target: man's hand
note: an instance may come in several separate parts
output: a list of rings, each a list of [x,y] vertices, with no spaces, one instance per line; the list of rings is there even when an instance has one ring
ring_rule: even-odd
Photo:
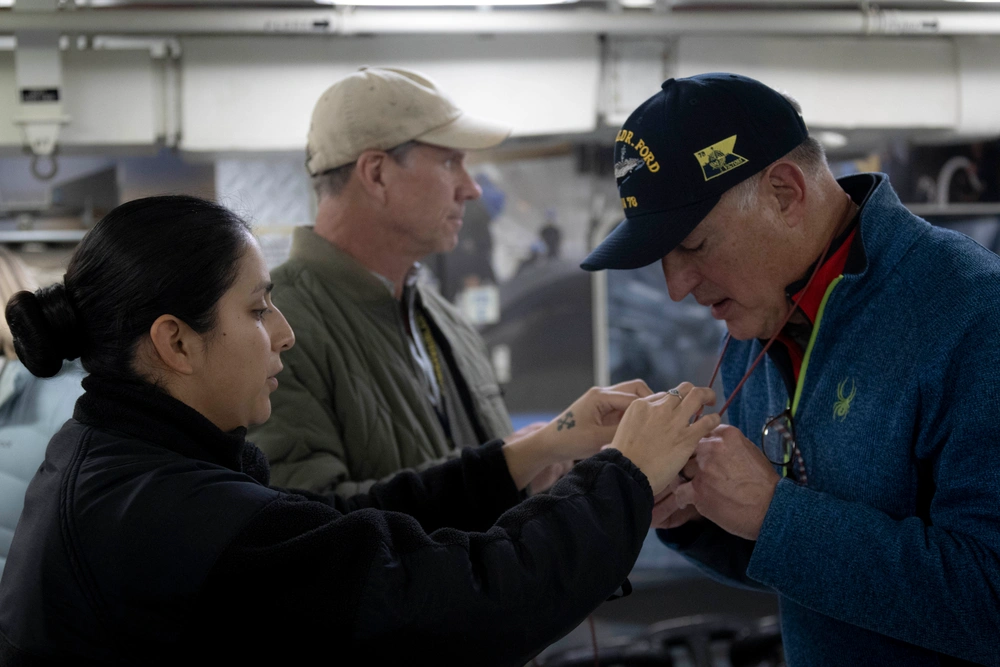
[[[660,529],[669,529],[676,528],[690,521],[703,518],[694,505],[689,505],[684,508],[679,508],[674,493],[677,487],[684,483],[684,479],[679,475],[666,489],[654,498],[654,506],[652,514],[651,528]],[[697,462],[695,458],[691,458],[684,468],[684,474],[693,479],[697,472]]]
[[[697,465],[694,469],[689,463],[684,473],[693,479],[689,482],[679,484],[672,495],[679,511],[693,506],[699,513],[732,534],[756,541],[780,477],[762,452],[735,427],[721,424],[696,445],[694,458]]]

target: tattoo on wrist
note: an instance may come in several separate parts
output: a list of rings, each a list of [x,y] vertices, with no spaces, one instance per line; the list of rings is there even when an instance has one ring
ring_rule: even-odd
[[[567,430],[572,428],[575,426],[575,422],[574,417],[572,411],[568,411],[565,415],[558,420],[557,425],[557,431],[561,431],[565,427]]]

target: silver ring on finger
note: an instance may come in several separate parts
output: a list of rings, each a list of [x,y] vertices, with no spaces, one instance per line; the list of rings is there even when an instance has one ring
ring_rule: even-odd
[[[668,389],[665,393],[669,395],[675,396],[682,399],[683,401],[683,397],[679,391],[675,388]]]

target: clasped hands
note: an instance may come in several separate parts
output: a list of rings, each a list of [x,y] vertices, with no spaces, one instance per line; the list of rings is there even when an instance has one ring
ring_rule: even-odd
[[[653,528],[676,528],[692,520],[707,518],[731,534],[750,540],[757,539],[780,477],[761,451],[734,426],[720,425],[698,443],[693,455],[676,478],[655,498],[652,524]]]
[[[533,424],[507,439],[504,450],[512,477],[519,488],[528,488],[533,493],[547,489],[571,468],[573,461],[584,459],[609,446],[618,449],[646,475],[655,497],[652,528],[673,528],[704,516],[731,533],[755,541],[780,478],[760,450],[735,427],[720,424],[719,415],[709,414],[695,419],[705,405],[714,405],[715,393],[685,382],[669,392],[653,393],[641,379],[606,387],[593,387],[548,424]]]
[[[714,405],[716,395],[709,389],[683,383],[674,390],[633,402],[625,413],[611,446],[619,449],[648,476],[654,495],[653,527],[676,527],[690,520],[705,517],[732,534],[756,541],[780,478],[762,452],[735,427],[721,424],[719,415],[711,414],[695,419],[705,405]],[[662,473],[671,475],[664,484]],[[677,458],[689,455],[687,461]],[[700,434],[696,443],[691,440]]]
[[[712,414],[696,418],[706,404],[714,404],[715,394],[712,390],[683,383],[669,392],[654,393],[639,379],[604,388],[596,387],[588,391],[555,419],[545,425],[529,428],[505,440],[504,451],[511,476],[518,488],[525,489],[530,483],[533,492],[546,483],[551,483],[561,470],[552,476],[553,466],[589,457],[607,446],[616,448],[644,473],[655,496],[663,491],[691,457],[699,441],[719,425],[719,416]]]

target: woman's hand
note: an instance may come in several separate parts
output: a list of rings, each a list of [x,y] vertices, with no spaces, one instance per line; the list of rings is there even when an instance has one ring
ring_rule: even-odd
[[[639,398],[651,396],[652,392],[643,380],[633,380],[606,387],[593,387],[553,420],[536,431],[507,440],[504,449],[511,475],[520,490],[548,466],[569,462],[588,457],[600,451],[601,447],[612,441],[619,423],[631,403]]]
[[[529,496],[546,491],[575,465],[573,461],[566,462],[554,463],[543,468],[541,472],[531,480],[526,489]],[[531,423],[519,429],[505,439],[505,442],[510,443],[527,436],[545,427],[549,423],[540,421]]]
[[[607,387],[592,387],[557,417],[546,425],[543,430],[547,430],[551,446],[560,461],[584,459],[599,452],[602,446],[612,442],[619,424],[628,408],[636,399],[650,396],[654,393],[642,379],[635,379]]]
[[[648,477],[654,496],[664,491],[688,461],[700,439],[708,435],[721,421],[717,414],[706,415],[691,423],[691,419],[706,405],[714,405],[716,395],[710,388],[696,387],[689,383],[683,383],[670,392],[659,393],[634,401],[627,410],[611,445],[632,461]]]

